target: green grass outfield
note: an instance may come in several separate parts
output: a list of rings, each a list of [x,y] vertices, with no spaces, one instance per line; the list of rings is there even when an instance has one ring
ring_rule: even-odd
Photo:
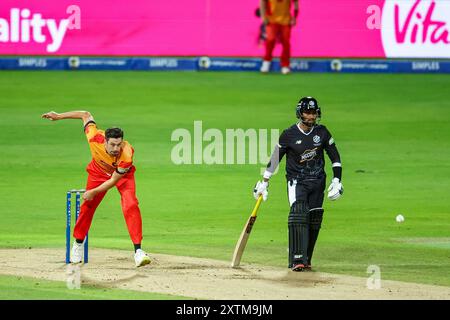
[[[223,134],[227,128],[283,129],[295,122],[295,104],[302,95],[312,95],[318,98],[323,110],[322,122],[333,133],[342,157],[344,196],[337,202],[324,201],[325,215],[313,262],[318,271],[366,276],[368,265],[379,265],[382,278],[450,286],[450,208],[448,195],[450,186],[450,75],[383,75],[321,74],[261,75],[256,73],[96,72],[2,72],[0,76],[0,112],[2,167],[0,171],[1,204],[0,247],[11,248],[36,247],[64,247],[65,190],[84,186],[86,178],[85,166],[91,159],[80,120],[67,120],[53,123],[39,118],[42,113],[52,110],[59,112],[80,109],[90,110],[101,128],[117,125],[124,129],[127,138],[135,148],[135,163],[137,167],[137,191],[144,222],[144,249],[150,252],[230,260],[235,243],[254,204],[250,189],[260,177],[261,164],[229,165],[175,165],[171,160],[171,151],[177,142],[171,142],[171,133],[178,128],[185,128],[192,132],[194,120],[203,120],[203,130],[217,127]],[[287,225],[288,205],[284,175],[282,171],[271,180],[269,199],[262,206],[242,261],[287,267]],[[112,189],[96,212],[90,234],[90,247],[132,249],[121,210],[118,192]],[[0,277],[0,287],[16,284],[7,277]],[[395,216],[401,212],[406,220],[401,224],[395,223]]]
[[[112,299],[129,300],[184,300],[189,298],[169,295],[165,294],[151,293],[119,289],[115,289],[85,285],[78,289],[68,290],[66,283],[57,281],[51,281],[19,276],[6,276],[0,275],[0,300],[40,300],[44,299],[49,300],[108,300]]]

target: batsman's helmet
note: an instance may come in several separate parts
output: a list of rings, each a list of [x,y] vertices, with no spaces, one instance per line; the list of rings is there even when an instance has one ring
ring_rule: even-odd
[[[299,100],[299,101],[296,107],[296,114],[297,118],[301,119],[302,118],[302,114],[303,112],[312,111],[316,111],[317,115],[317,120],[320,120],[321,116],[321,110],[316,99],[312,97],[304,97]]]

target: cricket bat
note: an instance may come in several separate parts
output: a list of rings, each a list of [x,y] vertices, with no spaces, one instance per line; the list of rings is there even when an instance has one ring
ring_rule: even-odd
[[[238,267],[246,245],[251,231],[257,217],[257,212],[261,203],[263,199],[262,195],[260,195],[250,216],[246,223],[242,232],[239,238],[235,248],[231,264],[232,268]]]

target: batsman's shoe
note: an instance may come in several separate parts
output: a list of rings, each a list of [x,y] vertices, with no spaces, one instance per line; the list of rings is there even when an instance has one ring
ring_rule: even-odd
[[[84,243],[78,243],[75,241],[74,241],[71,252],[70,261],[72,263],[81,263],[84,255]]]
[[[304,270],[307,271],[312,271],[312,267],[311,264],[307,264],[306,266],[305,264]]]
[[[285,75],[290,73],[290,68],[288,67],[282,67],[281,69],[281,73]]]
[[[150,257],[142,250],[140,249],[138,249],[135,254],[134,256],[136,267],[138,267],[146,265],[151,263]]]
[[[305,270],[305,265],[300,263],[301,264],[296,264],[292,267],[292,271],[296,272],[300,272]]]
[[[270,71],[271,61],[263,61],[261,66],[260,71],[262,73],[268,73]]]

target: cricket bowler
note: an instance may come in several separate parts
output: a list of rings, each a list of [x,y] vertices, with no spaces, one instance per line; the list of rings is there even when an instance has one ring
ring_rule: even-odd
[[[311,262],[315,244],[318,237],[321,226],[324,211],[322,207],[326,182],[324,154],[324,149],[332,163],[333,178],[328,189],[328,199],[337,200],[343,193],[341,159],[333,137],[324,125],[317,124],[321,117],[321,110],[316,99],[312,97],[302,97],[296,106],[296,114],[299,122],[284,130],[274,151],[263,175],[263,181],[258,181],[253,192],[256,199],[261,195],[265,201],[268,196],[268,190],[269,180],[275,171],[282,158],[286,155],[286,173],[288,197],[290,208],[288,219],[289,249],[289,267],[294,271],[311,270]]]
[[[105,131],[99,130],[93,117],[88,111],[74,111],[62,113],[52,111],[42,115],[43,118],[53,121],[67,119],[82,119],[84,127],[84,131],[92,154],[92,159],[86,168],[88,175],[86,191],[83,195],[84,200],[81,206],[79,217],[76,223],[73,234],[75,240],[72,247],[70,263],[81,263],[84,252],[84,242],[89,230],[96,209],[109,189],[115,186],[121,195],[121,204],[130,237],[134,245],[134,258],[136,267],[143,266],[151,262],[149,256],[141,249],[142,233],[142,220],[135,188],[135,178],[134,174],[136,170],[133,161],[134,149],[127,141],[123,140],[124,134],[120,128],[110,128]]]

